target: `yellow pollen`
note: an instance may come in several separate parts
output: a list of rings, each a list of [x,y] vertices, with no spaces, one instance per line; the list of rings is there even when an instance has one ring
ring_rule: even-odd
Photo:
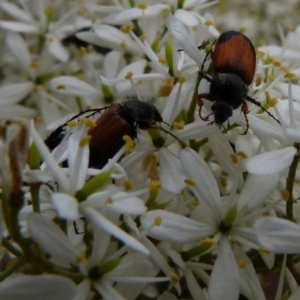
[[[188,185],[191,186],[195,186],[196,184],[195,180],[194,180],[191,178],[187,178],[183,181]]]
[[[130,136],[126,135],[123,136],[123,140],[124,140],[126,144],[125,145],[125,153],[128,153],[134,146],[133,140],[132,140]]]
[[[174,128],[178,130],[183,130],[184,129],[184,125],[176,122],[174,122],[173,125]]]
[[[127,46],[126,42],[124,41],[123,40],[120,44],[120,45],[122,48],[126,48]]]
[[[133,186],[132,182],[129,180],[125,180],[122,182],[123,188],[124,186],[125,191],[129,191],[132,190]]]
[[[161,15],[163,18],[167,18],[169,14],[169,11],[167,10],[162,10],[161,13]]]
[[[246,153],[242,151],[240,151],[236,154],[242,159],[247,159],[248,157]]]
[[[287,27],[287,30],[292,31],[296,28],[295,27],[293,24],[289,24]]]
[[[292,80],[296,78],[296,74],[294,73],[286,73],[284,76],[284,78]]]
[[[268,57],[262,62],[266,65],[272,64],[272,60],[273,62],[272,58]]]
[[[67,126],[71,128],[75,128],[77,126],[77,122],[75,121],[69,121],[68,123],[67,121]]]
[[[161,216],[157,216],[156,218],[155,216],[154,223],[155,226],[160,226],[162,222],[162,220]]]
[[[212,20],[208,20],[204,22],[205,27],[206,26],[210,26],[214,25],[214,22]]]
[[[274,76],[270,74],[268,74],[267,79],[271,82],[275,81],[274,80]]]
[[[174,86],[174,78],[172,77],[169,78],[163,81],[159,88],[157,95],[157,97],[168,97],[170,94]]]
[[[290,192],[287,190],[283,190],[282,193],[282,197],[284,201],[287,201],[288,200],[290,196]]]
[[[232,239],[231,238],[230,243],[232,246],[236,245],[236,241]]]
[[[228,186],[227,185],[227,182],[224,178],[219,180],[219,184],[224,187]]]
[[[84,9],[81,9],[77,10],[77,15],[80,16],[85,16],[86,12],[86,10]]]
[[[288,67],[281,65],[280,67],[281,71],[283,71],[285,73],[290,73],[290,71]]]
[[[246,264],[245,260],[239,260],[238,263],[239,268],[242,269],[246,268],[247,265]]]
[[[269,102],[269,105],[272,107],[276,106],[278,102],[277,98],[275,97],[273,98],[271,98]]]
[[[266,40],[264,38],[261,38],[258,40],[258,44],[261,46],[266,44]],[[259,51],[259,50],[258,49],[258,51]]]
[[[214,240],[211,238],[207,237],[203,239],[202,238],[201,244],[209,245],[213,245],[214,244]]]
[[[246,33],[248,29],[246,27],[242,27],[238,30],[242,33],[245,34]]]
[[[92,137],[88,135],[86,136],[85,136],[80,140],[79,145],[81,147],[83,147],[89,145],[89,143],[91,138]]]
[[[33,61],[30,63],[30,67],[33,68],[37,68],[39,65],[39,63],[35,61]]]
[[[211,51],[213,46],[212,42],[211,44],[210,42],[209,44],[205,46],[205,53],[207,53]]]
[[[113,200],[110,196],[109,198],[107,198],[105,202],[107,203],[105,204],[113,204]]]
[[[147,37],[146,34],[143,33],[139,38],[142,40],[146,40]]]
[[[130,24],[127,24],[126,28],[127,26],[127,31],[129,32],[133,30],[133,25],[129,23]]]
[[[161,187],[162,186],[160,182],[156,180],[152,180],[149,185],[148,188],[150,196],[151,195],[155,195],[157,192]]]
[[[124,33],[128,33],[127,26],[123,25],[122,27],[121,25],[120,31]]]
[[[267,216],[265,217],[270,216],[270,213],[269,212],[265,212],[264,214],[263,212],[263,216]]]
[[[138,5],[138,8],[143,10],[147,8],[149,6],[145,3],[142,3]]]
[[[91,119],[87,118],[82,118],[81,117],[80,122],[89,128],[91,128],[96,127],[96,123]]]
[[[64,84],[58,84],[56,87],[57,90],[65,90],[66,89],[66,85]]]
[[[52,11],[50,7],[45,7],[44,9],[44,13],[46,16],[50,16],[51,15],[51,11]]]
[[[125,75],[125,79],[130,80],[132,78],[133,74],[134,73],[130,71]]]
[[[182,84],[186,81],[185,78],[186,77],[180,77],[178,81],[178,82]]]
[[[142,161],[141,169],[145,172],[148,172],[148,177],[152,180],[157,180],[159,177],[159,173],[158,168],[156,163],[157,161],[156,157],[154,154],[150,154],[146,156]]]
[[[39,116],[39,117],[34,118],[35,122],[38,123],[42,122],[43,118],[42,120],[42,117]]]
[[[265,94],[267,103],[269,103],[271,100],[271,96],[269,92],[270,91],[265,91]]]
[[[230,157],[232,161],[233,164],[237,164],[239,161],[238,156],[235,154],[231,154]]]
[[[159,57],[158,60],[158,62],[162,64],[166,64],[167,62],[165,58],[163,57]]]
[[[176,284],[179,282],[179,277],[177,276],[178,275],[172,272],[169,276],[172,283],[173,284],[175,285]]]
[[[93,24],[97,22],[96,21],[99,19],[95,16],[92,16],[90,19]]]
[[[271,251],[263,247],[260,247],[259,250],[260,252],[266,254],[270,254],[271,252]]]
[[[281,22],[281,19],[279,17],[275,17],[274,21],[277,23]]]
[[[255,81],[255,86],[257,87],[261,85],[262,81],[262,77],[260,76],[258,76]]]
[[[43,86],[41,85],[36,85],[35,88],[36,93],[37,92],[42,90],[43,88]]]
[[[265,52],[261,50],[257,50],[256,53],[257,56],[263,58],[264,57],[266,53]]]
[[[93,105],[89,104],[87,105],[86,106],[86,110],[90,110],[95,108]]]
[[[191,201],[191,204],[196,207],[200,205],[199,201],[195,199]]]
[[[281,66],[281,62],[275,59],[274,58],[273,62],[272,62],[275,67],[280,67]]]
[[[79,263],[80,263],[85,260],[86,256],[85,252],[82,252],[81,254],[76,257],[76,262]]]
[[[87,51],[86,52],[86,48],[84,47],[80,47],[79,54],[81,57],[85,56]]]

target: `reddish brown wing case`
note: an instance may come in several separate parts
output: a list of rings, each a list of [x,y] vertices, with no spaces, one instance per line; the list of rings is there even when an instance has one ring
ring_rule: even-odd
[[[220,35],[215,44],[212,61],[213,68],[215,73],[234,73],[240,76],[247,85],[250,85],[252,82],[254,77],[256,65],[256,57],[255,50],[252,43],[246,36],[239,32],[235,31],[229,31]]]
[[[114,104],[109,108],[100,116],[96,122],[96,127],[90,128],[87,135],[91,135],[90,146],[90,158],[89,167],[96,168],[101,168],[107,163],[108,159],[113,157],[117,152],[125,143],[123,139],[123,135],[129,135],[133,140],[136,136],[136,129],[125,119],[117,112],[122,108],[122,104]]]

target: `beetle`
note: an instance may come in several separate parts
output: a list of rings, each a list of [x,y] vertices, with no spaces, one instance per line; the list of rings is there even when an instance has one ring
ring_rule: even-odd
[[[173,137],[182,144],[182,142],[174,135],[157,124],[164,123],[161,115],[154,105],[137,100],[132,100],[122,103],[124,104],[116,103],[110,106],[97,109],[88,110],[78,114],[70,119],[70,121],[83,117],[91,117],[97,113],[101,113],[100,117],[96,120],[96,126],[88,130],[87,134],[91,136],[89,146],[90,150],[89,167],[100,169],[107,163],[108,159],[113,157],[121,148],[125,143],[122,136],[127,135],[133,139],[137,138],[138,133],[138,129],[158,129],[165,132]],[[45,143],[50,150],[54,150],[62,140],[65,135],[67,123],[66,123],[58,127],[53,133],[51,133],[45,141]],[[66,161],[62,165],[67,166]]]
[[[237,31],[227,31],[220,35],[213,45],[213,49],[207,52],[199,72],[202,77],[210,83],[209,93],[201,93],[198,95],[199,115],[201,119],[207,121],[209,116],[202,117],[201,112],[203,104],[202,98],[214,102],[211,108],[214,115],[214,121],[208,124],[216,123],[220,127],[224,127],[223,124],[228,118],[232,116],[233,110],[241,106],[241,111],[244,115],[246,121],[247,127],[243,134],[247,133],[249,126],[247,115],[248,109],[246,100],[258,106],[280,124],[280,122],[257,101],[248,95],[248,89],[252,82],[255,74],[256,64],[256,55],[254,47],[251,41],[243,34]],[[213,73],[211,77],[204,72],[204,65],[210,54],[212,61],[212,69]]]

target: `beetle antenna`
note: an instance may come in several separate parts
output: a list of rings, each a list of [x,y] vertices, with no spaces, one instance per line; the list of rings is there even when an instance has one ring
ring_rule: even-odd
[[[279,120],[272,114],[262,106],[260,102],[257,101],[249,96],[246,96],[246,100],[256,105],[257,106],[258,106],[271,117],[280,124],[281,124]]]
[[[160,122],[163,123],[169,126],[170,128],[170,126],[167,122],[163,121]]]

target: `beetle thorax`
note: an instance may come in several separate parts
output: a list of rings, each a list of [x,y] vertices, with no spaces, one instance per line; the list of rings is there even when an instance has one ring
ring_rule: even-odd
[[[245,83],[239,76],[234,73],[216,73],[212,78],[210,88],[210,96],[212,101],[217,101],[217,102],[221,101],[227,103],[234,109],[238,108],[243,102],[248,92],[248,87]]]

